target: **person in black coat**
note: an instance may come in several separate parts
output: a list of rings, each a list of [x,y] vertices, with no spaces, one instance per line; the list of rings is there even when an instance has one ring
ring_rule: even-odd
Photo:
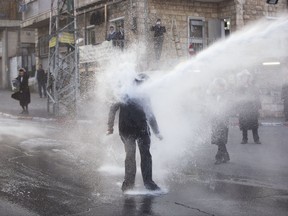
[[[40,63],[39,68],[37,71],[37,76],[38,88],[40,98],[42,98],[42,89],[43,91],[44,97],[47,97],[46,91],[47,75],[43,69],[42,67],[42,63],[41,65]]]
[[[156,60],[160,60],[161,56],[163,43],[164,39],[164,34],[166,31],[166,30],[165,26],[162,26],[161,23],[161,19],[157,19],[156,23],[157,24],[151,27],[151,31],[154,31],[154,42],[155,56]]]
[[[19,100],[20,104],[21,108],[22,106],[22,112],[19,114],[29,114],[28,107],[28,105],[31,101],[30,97],[29,82],[29,76],[25,70],[26,69],[21,68],[20,70],[19,68],[19,74],[17,78],[15,79],[18,81],[19,85],[19,91],[15,92],[11,97],[14,99]]]
[[[281,95],[281,99],[283,100],[284,109],[284,113],[285,121],[288,121],[288,82],[286,82],[282,87]]]
[[[135,181],[136,171],[136,162],[135,158],[136,148],[136,143],[137,141],[141,157],[141,169],[144,186],[149,190],[158,190],[160,189],[157,185],[152,178],[152,157],[150,153],[150,135],[149,124],[155,134],[161,141],[162,137],[159,131],[157,122],[151,109],[150,102],[148,98],[143,97],[139,98],[132,97],[126,96],[122,102],[118,102],[112,105],[110,109],[109,115],[108,126],[107,134],[112,134],[116,112],[119,110],[119,132],[121,139],[124,144],[126,154],[125,165],[125,176],[124,181],[122,185],[122,191],[125,192],[126,190],[133,189]],[[139,74],[139,76],[135,79],[135,83],[138,85],[142,83],[149,77],[145,74]]]
[[[213,82],[210,95],[213,97],[211,99],[213,103],[210,108],[211,110],[211,129],[212,127],[211,143],[218,146],[218,150],[215,156],[215,164],[227,163],[230,159],[230,157],[226,147],[228,140],[229,118],[229,107],[227,91],[227,85],[225,80],[221,78],[216,78]]]
[[[237,106],[239,117],[239,125],[240,129],[242,132],[242,140],[241,144],[247,144],[248,142],[248,130],[252,130],[253,138],[255,143],[257,144],[261,144],[258,132],[259,123],[258,122],[259,114],[260,116],[259,111],[261,108],[261,103],[258,89],[254,86],[252,82],[252,78],[251,74],[247,71],[243,71],[237,75],[239,80],[240,79],[242,83],[238,90],[238,101]]]
[[[107,41],[111,41],[112,39],[112,43],[114,47],[115,46],[117,45],[116,41],[117,43],[117,34],[115,30],[114,26],[110,26],[109,31],[107,38]]]

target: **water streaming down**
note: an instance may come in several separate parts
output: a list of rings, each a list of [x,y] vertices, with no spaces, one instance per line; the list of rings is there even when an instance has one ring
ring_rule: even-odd
[[[171,169],[179,169],[188,162],[193,160],[193,152],[199,145],[210,145],[209,118],[206,112],[213,109],[213,105],[207,96],[207,90],[215,78],[221,77],[227,80],[229,91],[232,91],[236,84],[236,74],[247,68],[253,75],[261,73],[262,63],[268,61],[277,61],[281,62],[280,70],[288,72],[287,61],[288,33],[288,18],[286,14],[274,20],[260,20],[247,26],[239,31],[234,33],[228,38],[217,42],[194,57],[180,63],[167,72],[160,69],[170,62],[162,63],[158,71],[145,71],[151,78],[145,85],[136,88],[133,81],[138,69],[137,67],[148,48],[142,44],[132,47],[123,53],[117,52],[113,54],[107,64],[97,76],[96,87],[97,85],[95,107],[99,139],[99,145],[106,146],[106,156],[100,171],[110,172],[110,174],[123,172],[124,162],[124,148],[118,134],[116,121],[114,128],[114,133],[111,137],[105,136],[109,106],[111,102],[119,100],[125,95],[136,96],[144,93],[150,96],[154,112],[164,139],[160,142],[152,135],[151,149],[153,160],[153,174],[159,179],[164,179],[165,175]],[[276,85],[281,86],[283,80],[278,78]],[[255,85],[259,86],[263,85],[260,80],[256,80]],[[272,72],[268,76],[274,77],[276,73]]]

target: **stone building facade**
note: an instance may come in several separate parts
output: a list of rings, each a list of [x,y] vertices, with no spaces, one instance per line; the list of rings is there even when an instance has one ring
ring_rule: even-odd
[[[151,26],[154,25],[157,18],[161,19],[166,28],[165,38],[163,46],[162,56],[160,61],[164,61],[176,62],[190,57],[189,50],[190,45],[196,53],[208,47],[219,39],[227,37],[251,22],[261,18],[274,18],[287,11],[287,0],[279,0],[277,5],[268,5],[265,0],[75,0],[76,5],[78,37],[82,42],[78,44],[83,47],[90,46],[97,51],[97,46],[106,40],[109,26],[113,25],[118,30],[119,26],[124,27],[125,37],[125,48],[136,43],[143,42],[147,48],[147,53],[145,58],[146,62],[145,68],[149,70],[155,61],[153,50],[153,34],[150,30]],[[49,21],[49,6],[52,0],[26,0],[29,10],[23,13],[23,17],[22,28],[35,28],[37,37],[35,45],[36,49],[36,61],[41,63],[47,67],[48,63]],[[264,114],[277,116],[281,115],[283,107],[279,98],[280,93],[279,86],[274,86],[263,95],[263,103],[266,110]],[[85,66],[85,73],[93,73],[95,67],[90,68]],[[280,70],[282,75],[285,68],[282,66],[272,70]]]
[[[0,0],[0,88],[8,88],[10,85],[10,80],[14,78],[18,75],[18,67],[25,67],[27,71],[31,72],[35,64],[33,60],[34,54],[34,31],[30,29],[22,30],[20,29],[21,17],[21,11],[25,10],[21,2],[15,1]]]

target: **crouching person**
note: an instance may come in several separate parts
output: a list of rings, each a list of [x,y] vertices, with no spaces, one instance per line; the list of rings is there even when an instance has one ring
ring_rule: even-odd
[[[161,141],[162,137],[158,128],[157,122],[151,109],[149,99],[144,97],[127,96],[123,100],[112,105],[109,112],[108,129],[107,134],[112,134],[116,112],[119,110],[119,132],[121,139],[124,144],[126,154],[125,163],[125,177],[122,186],[122,191],[124,192],[130,189],[133,189],[135,183],[136,169],[136,144],[138,144],[139,150],[141,157],[141,169],[144,186],[149,190],[158,190],[160,189],[156,183],[152,180],[152,157],[150,153],[150,135],[149,124],[155,134]],[[134,81],[137,87],[149,78],[146,74],[139,74]]]

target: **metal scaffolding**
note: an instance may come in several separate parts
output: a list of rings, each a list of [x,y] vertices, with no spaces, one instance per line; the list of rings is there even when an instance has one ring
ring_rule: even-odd
[[[50,37],[49,42],[49,67],[47,91],[48,97],[47,106],[48,112],[52,111],[55,116],[77,116],[77,103],[79,99],[79,69],[78,67],[79,59],[77,42],[76,13],[74,5],[74,0],[52,0],[51,3],[50,22],[49,33]]]

